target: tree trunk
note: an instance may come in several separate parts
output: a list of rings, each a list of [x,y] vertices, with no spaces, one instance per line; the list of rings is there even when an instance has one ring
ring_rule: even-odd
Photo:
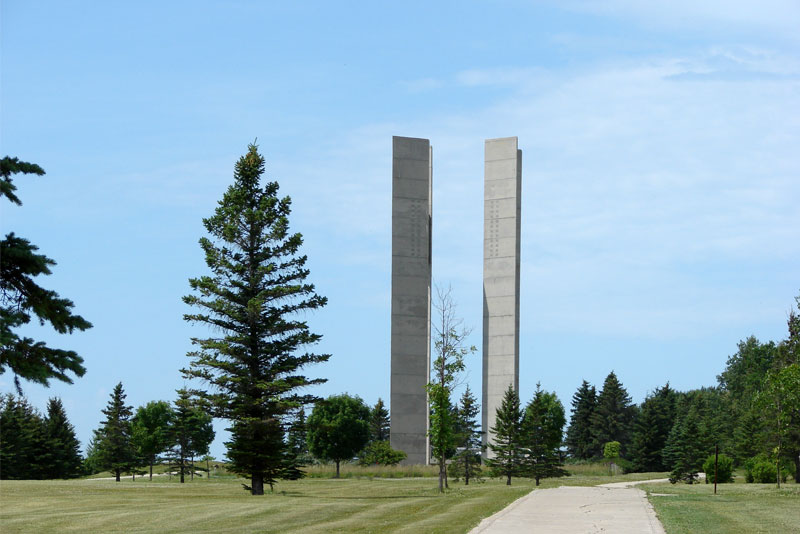
[[[207,458],[207,480],[210,480],[210,462]]]
[[[340,478],[340,462],[339,460],[335,460],[336,466],[336,473],[335,478]]]
[[[795,470],[795,482],[799,484],[800,484],[800,453],[796,453],[794,456]]]
[[[540,484],[540,478],[541,477],[537,476],[535,478],[535,485],[538,487]]]
[[[150,467],[149,472],[149,477],[150,481],[152,481],[153,473],[153,460],[151,459],[149,466]]]
[[[470,462],[468,457],[466,457],[465,460],[465,485],[469,485],[470,471]]]
[[[180,471],[180,483],[184,483],[185,482],[184,478],[185,470],[185,460],[182,456],[180,459],[179,469]]]
[[[255,474],[251,476],[251,495],[264,495],[263,478],[261,475],[255,475]]]
[[[507,481],[506,485],[511,485],[511,479],[512,477],[510,473],[508,474],[507,475]]]
[[[195,471],[194,464],[194,456],[192,453],[191,460],[191,480],[193,480],[194,476],[194,469]]]
[[[120,482],[120,472],[121,470],[117,468],[116,470],[115,468],[115,474],[116,482]]]

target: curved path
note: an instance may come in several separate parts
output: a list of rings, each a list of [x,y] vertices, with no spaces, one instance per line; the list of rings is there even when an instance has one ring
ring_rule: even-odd
[[[514,502],[504,509],[481,522],[470,534],[563,533],[577,534],[590,533],[639,534],[664,534],[664,530],[647,499],[644,491],[634,488],[636,484],[659,482],[666,482],[667,478],[632,482],[613,483],[594,487],[572,487],[564,486],[553,489],[536,490]]]

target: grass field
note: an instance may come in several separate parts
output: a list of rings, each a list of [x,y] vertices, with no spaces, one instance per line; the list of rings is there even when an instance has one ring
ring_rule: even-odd
[[[444,495],[437,494],[435,478],[396,478],[366,477],[343,479],[312,478],[278,484],[275,494],[253,497],[241,489],[241,480],[233,477],[199,478],[182,485],[164,475],[151,481],[138,477],[134,483],[128,476],[119,483],[109,480],[88,479],[67,481],[0,481],[0,532],[6,534],[14,532],[247,532],[270,533],[299,532],[351,532],[355,533],[384,532],[466,533],[482,520],[534,489],[533,481],[515,478],[511,487],[497,479],[465,485],[451,481],[451,489]],[[541,487],[556,487],[560,485],[592,485],[614,481],[655,478],[654,473],[622,476],[580,475],[543,481]]]
[[[637,486],[648,492],[648,497],[668,534],[677,534],[702,532],[706,534],[744,534],[763,533],[786,534],[792,532],[800,532],[800,485],[792,483],[784,484],[779,491],[774,484],[745,484],[740,482],[733,484],[719,484],[717,496],[713,494],[713,484],[649,484]]]

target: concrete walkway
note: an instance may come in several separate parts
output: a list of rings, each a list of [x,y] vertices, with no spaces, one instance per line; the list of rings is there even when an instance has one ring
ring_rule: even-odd
[[[503,510],[482,521],[470,534],[474,534],[567,533],[573,534],[596,533],[635,534],[664,534],[664,531],[643,491],[632,487],[637,484],[667,481],[659,479],[634,482],[613,483],[595,487],[570,487],[564,486],[554,489],[536,490],[514,502]]]

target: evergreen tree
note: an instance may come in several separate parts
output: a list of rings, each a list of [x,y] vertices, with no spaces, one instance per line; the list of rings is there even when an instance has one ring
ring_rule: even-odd
[[[491,469],[494,476],[506,476],[506,484],[511,485],[512,476],[517,476],[521,473],[523,460],[521,447],[522,435],[521,429],[522,415],[519,398],[512,385],[510,384],[496,413],[496,422],[491,431],[494,435],[494,441],[487,444],[495,457],[486,459],[487,466]]]
[[[340,477],[340,463],[351,458],[365,447],[369,440],[369,426],[370,410],[360,397],[345,394],[331,396],[317,403],[307,421],[307,441],[310,451],[318,458],[335,462],[336,466],[336,478]]]
[[[60,398],[51,398],[48,403],[48,409],[47,416],[44,422],[46,440],[50,458],[47,470],[47,479],[61,479],[74,478],[81,475],[83,461],[80,452],[80,444],[76,437],[73,425],[68,420]]]
[[[121,472],[129,469],[137,464],[137,460],[131,439],[131,425],[132,407],[124,404],[126,396],[121,382],[116,385],[106,408],[102,412],[106,417],[100,428],[95,431],[95,435],[93,456],[97,466],[101,469],[114,471],[116,481],[119,482]]]
[[[702,464],[708,453],[699,444],[696,438],[699,432],[699,417],[696,406],[690,405],[687,411],[682,413],[680,409],[678,418],[669,436],[663,452],[665,464],[671,469],[670,482],[675,483],[682,480],[690,484],[696,481],[698,472],[702,471]]]
[[[455,429],[455,410],[451,397],[453,389],[457,383],[457,377],[465,368],[464,357],[476,351],[475,346],[467,347],[465,343],[470,331],[462,327],[462,321],[456,317],[456,306],[451,294],[451,289],[444,290],[437,287],[437,298],[434,304],[436,316],[433,322],[435,358],[432,365],[430,378],[427,388],[430,405],[429,431],[431,451],[439,467],[438,491],[443,492],[447,484],[447,458],[453,454],[456,442]]]
[[[562,444],[563,428],[566,423],[565,412],[563,406],[555,393],[551,393],[541,390],[540,384],[538,384],[533,398],[525,408],[521,425],[521,441],[523,455],[522,464],[522,470],[526,476],[534,479],[537,486],[543,478],[566,476],[567,472],[562,468],[563,464],[559,450]]]
[[[600,456],[599,449],[593,440],[591,432],[592,424],[592,418],[597,406],[597,397],[595,388],[584,379],[581,385],[572,398],[571,419],[567,432],[566,441],[567,452],[573,458],[586,460]]]
[[[591,417],[591,433],[594,447],[600,452],[606,442],[617,441],[621,443],[623,457],[627,456],[627,450],[630,443],[630,438],[636,410],[627,392],[612,371],[605,379],[603,388],[597,398],[597,407]]]
[[[212,417],[193,400],[188,390],[180,388],[174,408],[170,429],[172,446],[171,457],[173,463],[177,466],[181,483],[185,483],[185,474],[190,473],[193,480],[195,468],[194,463],[194,457],[206,454],[214,436],[212,424]]]
[[[307,433],[307,425],[304,407],[301,407],[292,421],[287,432],[287,441],[288,447],[292,454],[304,463],[306,462],[308,456]]]
[[[389,441],[390,423],[390,419],[389,412],[386,408],[382,399],[380,397],[371,411],[370,420],[370,437],[371,441]]]
[[[452,461],[451,474],[459,478],[463,477],[467,486],[471,479],[479,479],[482,471],[481,465],[482,437],[483,433],[480,429],[478,418],[480,411],[480,406],[476,398],[468,386],[467,386],[459,402],[456,418],[456,438],[457,452]]]
[[[74,351],[51,348],[43,342],[17,335],[14,330],[30,322],[34,315],[40,324],[49,323],[57,333],[63,334],[86,330],[93,326],[80,316],[72,313],[73,302],[39,286],[33,279],[38,276],[52,274],[50,269],[56,262],[42,254],[37,254],[38,247],[23,238],[17,237],[12,231],[0,243],[0,375],[8,369],[14,374],[14,381],[17,391],[21,393],[20,378],[45,385],[52,379],[73,383],[67,372],[79,376],[84,375],[83,359]],[[0,162],[0,196],[5,196],[12,204],[21,205],[20,199],[16,196],[12,176],[19,173],[41,175],[45,174],[43,169],[37,165],[21,161],[16,158],[4,157]]]
[[[310,385],[322,383],[325,379],[310,379],[299,373],[307,365],[327,361],[330,356],[301,352],[302,348],[317,343],[322,337],[310,332],[302,314],[324,306],[328,299],[315,294],[314,286],[305,282],[309,274],[306,264],[307,258],[298,254],[303,241],[300,233],[289,234],[290,198],[278,198],[278,184],[272,181],[260,186],[265,161],[254,145],[250,145],[248,151],[235,165],[234,179],[212,216],[203,221],[211,237],[199,240],[212,274],[189,280],[194,295],[184,297],[184,302],[200,309],[200,313],[184,315],[186,320],[205,324],[221,335],[191,341],[200,348],[188,354],[193,360],[184,375],[208,382],[215,390],[211,392],[196,392],[212,403],[213,415],[230,420],[231,439],[227,443],[230,470],[251,479],[249,489],[254,496],[263,494],[265,480],[271,487],[278,479],[298,476],[284,436],[287,419],[300,406],[314,402],[317,397],[300,392]]]
[[[51,458],[46,435],[46,430],[44,421],[38,412],[22,397],[18,397],[8,394],[0,398],[0,479],[20,480],[25,479],[42,479],[46,478],[51,462]]]
[[[132,420],[132,441],[138,456],[144,459],[149,466],[149,476],[152,481],[153,466],[157,459],[159,454],[163,453],[171,444],[171,426],[174,413],[169,403],[165,401],[152,401],[138,408]]]
[[[630,455],[633,470],[641,472],[660,472],[670,469],[664,463],[662,453],[676,418],[676,404],[677,396],[667,383],[661,388],[657,388],[652,395],[648,396],[642,404],[639,415],[635,422]]]

